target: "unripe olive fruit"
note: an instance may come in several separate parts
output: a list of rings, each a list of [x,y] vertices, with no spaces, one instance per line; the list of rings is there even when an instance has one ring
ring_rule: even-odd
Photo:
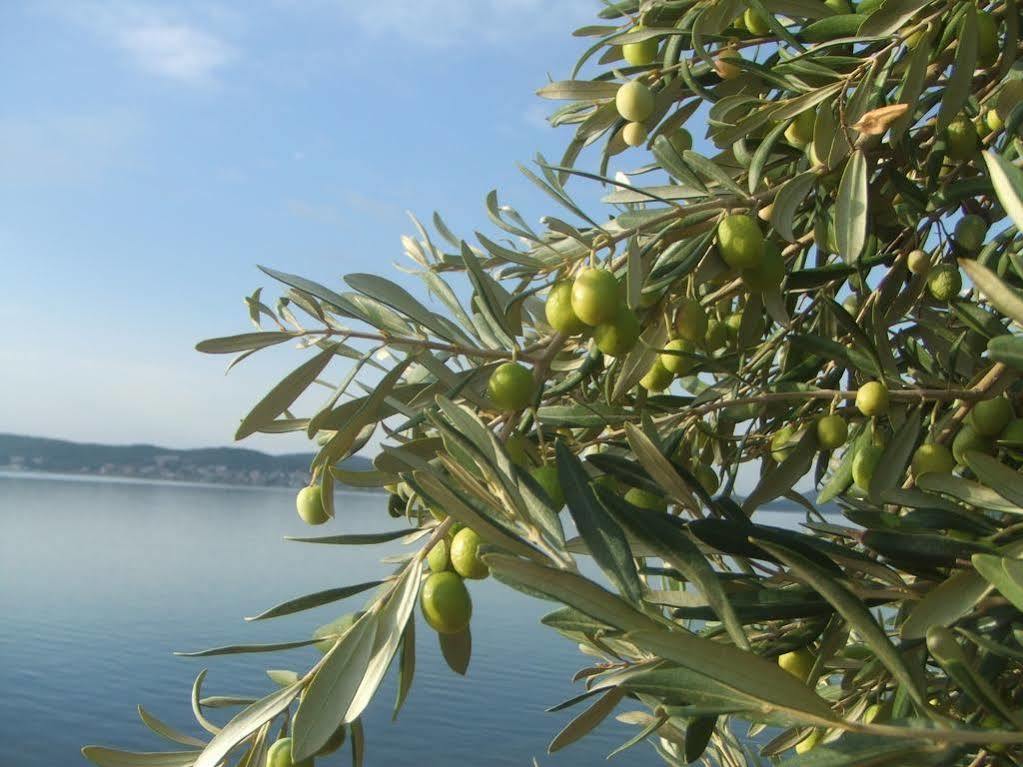
[[[1004,126],[1004,122],[998,113],[996,109],[988,109],[984,116],[984,122],[987,128],[991,132],[996,132],[1001,130]]]
[[[621,86],[616,93],[615,101],[616,107],[621,117],[630,122],[643,122],[649,118],[653,111],[654,105],[654,96],[649,87],[638,79],[629,81]]]
[[[621,304],[621,291],[618,281],[610,271],[594,268],[588,268],[579,273],[573,283],[571,293],[571,306],[576,315],[581,321],[590,326],[596,326],[612,320],[618,312]]]
[[[849,315],[855,318],[859,314],[860,306],[860,302],[858,296],[855,294],[851,294],[843,300],[841,305]]]
[[[362,611],[357,611],[342,616],[328,623],[318,627],[312,634],[312,638],[320,640],[313,645],[321,654],[326,654],[333,646],[337,638],[348,631],[362,615]]]
[[[693,140],[692,136],[688,130],[684,128],[680,128],[668,139],[671,144],[679,154],[692,149],[693,144]]]
[[[551,289],[545,303],[545,315],[548,322],[555,330],[566,335],[574,335],[582,332],[588,327],[574,312],[571,301],[573,286],[572,281],[564,280],[555,284]]]
[[[696,479],[707,494],[712,495],[717,491],[720,481],[717,475],[710,466],[700,464],[693,473]]]
[[[957,464],[966,465],[966,453],[971,451],[985,453],[991,452],[992,446],[991,439],[979,433],[972,424],[968,423],[961,428],[953,440],[952,452]]]
[[[680,338],[693,344],[699,344],[704,342],[708,326],[708,316],[698,300],[691,298],[682,298],[677,306],[675,320],[675,332]]]
[[[964,161],[970,159],[976,155],[980,145],[978,133],[972,121],[965,117],[958,117],[949,124],[946,130],[946,155],[955,161]]]
[[[756,11],[752,8],[748,8],[743,15],[744,24],[747,30],[755,35],[763,35],[768,33],[771,29],[768,18],[765,14]]]
[[[652,37],[638,42],[624,44],[622,47],[623,56],[628,63],[633,66],[646,66],[651,64],[656,60],[658,51],[658,41],[656,37]],[[643,27],[637,27],[632,31],[639,31]]]
[[[356,611],[342,616],[320,626],[313,632],[313,639],[322,639],[312,645],[325,655],[333,645],[337,638],[349,630],[362,616],[362,611]]]
[[[970,422],[979,434],[986,437],[993,437],[999,435],[1013,419],[1015,415],[1010,401],[1002,395],[988,400],[983,400],[976,402],[970,413]]]
[[[625,125],[622,130],[622,136],[623,140],[628,146],[635,147],[640,147],[646,142],[648,133],[645,125],[641,122],[630,122]]]
[[[450,548],[450,558],[453,569],[464,578],[475,579],[483,579],[489,575],[489,568],[480,557],[480,548],[482,541],[478,534],[470,528],[466,527],[461,530],[453,537]]]
[[[799,113],[784,131],[785,138],[789,143],[797,148],[802,149],[812,141],[816,115],[812,109]]]
[[[835,449],[845,444],[848,437],[848,427],[844,418],[837,414],[829,414],[819,419],[816,424],[817,439],[820,447],[824,449]]]
[[[532,403],[535,393],[535,388],[532,374],[526,367],[514,362],[505,362],[498,366],[491,375],[488,384],[488,394],[491,401],[498,409],[505,411],[515,411],[523,409]]]
[[[988,228],[986,221],[980,216],[973,214],[967,214],[958,221],[953,233],[953,239],[958,246],[966,251],[977,251],[982,247]]]
[[[914,50],[926,36],[932,27],[929,24],[925,26],[920,27],[905,39],[905,44],[910,50]]]
[[[639,383],[643,388],[649,392],[661,392],[668,388],[674,379],[674,373],[666,368],[659,359],[655,359],[650,367]]]
[[[741,275],[742,280],[751,291],[763,292],[778,288],[784,279],[786,272],[784,259],[777,244],[767,240],[764,244],[762,259],[755,267],[742,270]]]
[[[520,433],[514,433],[508,437],[505,443],[505,449],[509,457],[513,463],[523,468],[529,468],[533,463],[531,456],[533,449],[533,445],[527,437]]]
[[[872,444],[867,444],[860,447],[854,457],[852,465],[852,476],[854,484],[862,491],[867,492],[872,478],[884,451],[883,447]]]
[[[667,502],[663,496],[638,488],[633,487],[628,490],[624,497],[626,501],[634,506],[645,509],[663,512],[667,510]]]
[[[713,352],[721,349],[725,347],[727,343],[727,329],[723,323],[716,319],[709,319],[707,326],[707,330],[704,339],[704,346],[708,351]]]
[[[820,743],[822,736],[820,730],[814,729],[802,740],[795,745],[794,749],[797,754],[803,754],[809,752]]]
[[[669,372],[676,375],[687,375],[695,365],[695,360],[687,356],[662,353],[659,357],[659,364]],[[664,346],[666,350],[691,354],[694,350],[693,345],[684,339],[673,339]]]
[[[741,269],[755,268],[761,261],[764,251],[764,239],[758,223],[754,218],[744,214],[730,214],[722,218],[717,227],[718,249],[723,260],[731,267]]]
[[[984,68],[989,67],[997,61],[999,53],[999,46],[997,25],[994,16],[985,11],[978,10],[976,16],[978,66]]]
[[[714,59],[714,68],[719,77],[724,80],[730,80],[739,77],[742,73],[741,67],[735,63],[743,58],[733,46],[726,46],[717,52]]]
[[[862,723],[869,724],[875,722],[881,723],[885,722],[891,718],[892,710],[892,705],[890,701],[887,701],[879,703],[875,703],[869,706],[865,711],[862,718]]]
[[[862,0],[857,4],[856,13],[862,15],[869,15],[878,9],[882,3],[882,0]]]
[[[850,3],[846,0],[824,0],[824,4],[837,14],[841,15],[850,14],[853,12]]]
[[[859,388],[855,401],[856,406],[864,416],[873,417],[883,415],[889,408],[889,394],[887,388],[883,383],[876,381],[870,381]]]
[[[815,654],[805,647],[797,650],[785,653],[779,656],[777,661],[779,666],[784,670],[801,680],[805,682],[815,662]]]
[[[612,321],[599,325],[594,329],[593,337],[597,347],[603,353],[613,357],[619,357],[628,353],[635,345],[638,340],[641,330],[640,323],[634,312],[622,305]]]
[[[292,754],[292,738],[288,737],[284,737],[279,739],[272,744],[267,752],[266,767],[312,767],[314,763],[313,759],[309,758],[300,762],[293,761]]]
[[[565,504],[565,498],[556,466],[548,464],[538,467],[530,472],[532,477],[541,487],[551,501],[554,508],[560,510]]]
[[[770,442],[771,454],[772,459],[777,463],[781,463],[786,459],[801,437],[803,433],[790,425],[784,425],[773,434]]]
[[[469,624],[472,612],[471,598],[460,576],[456,572],[446,571],[429,575],[423,585],[420,597],[420,606],[426,622],[436,631],[443,634],[454,634],[463,631]]]
[[[929,473],[940,473],[945,474],[952,473],[956,463],[952,453],[946,446],[936,443],[924,443],[917,448],[912,458],[911,465],[912,474],[916,477]]]
[[[448,540],[444,538],[436,542],[427,555],[427,562],[432,572],[442,572],[450,569],[450,561]]]
[[[930,255],[924,251],[918,249],[909,253],[907,257],[907,267],[910,272],[917,275],[927,274],[930,270],[931,262]]]
[[[939,266],[930,272],[927,279],[927,290],[935,300],[945,302],[951,301],[957,297],[962,288],[962,280],[958,268],[947,264]]]
[[[296,503],[297,513],[303,521],[310,525],[317,525],[325,523],[330,518],[323,504],[321,485],[312,485],[301,488],[296,497]]]

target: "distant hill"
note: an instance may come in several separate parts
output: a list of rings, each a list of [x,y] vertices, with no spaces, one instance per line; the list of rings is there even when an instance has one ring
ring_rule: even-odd
[[[150,445],[102,445],[0,433],[0,468],[105,476],[264,486],[300,486],[308,481],[310,463],[314,454],[294,454],[272,455],[244,448],[206,448],[179,450]],[[344,462],[345,467],[352,470],[367,470],[373,467],[368,459],[356,456]]]

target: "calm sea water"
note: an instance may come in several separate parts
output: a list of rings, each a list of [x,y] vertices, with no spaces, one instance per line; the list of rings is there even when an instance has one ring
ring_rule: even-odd
[[[135,708],[140,703],[167,722],[199,736],[188,703],[192,680],[202,668],[210,668],[204,694],[260,695],[272,689],[265,668],[305,669],[319,656],[309,647],[283,653],[188,659],[170,653],[234,643],[259,643],[306,638],[314,627],[358,606],[360,597],[293,616],[247,625],[242,619],[289,597],[371,579],[391,571],[378,558],[401,550],[400,543],[366,548],[309,545],[283,541],[282,536],[309,533],[294,513],[291,491],[205,487],[0,476],[0,761],[2,767],[85,765],[78,749],[88,742],[145,751],[168,747],[140,723]],[[542,765],[593,765],[635,731],[615,721],[551,758],[545,746],[574,712],[547,714],[543,709],[582,691],[569,677],[586,662],[573,645],[537,623],[548,607],[488,580],[471,584],[474,606],[472,663],[465,679],[447,670],[433,635],[419,620],[416,682],[397,723],[390,723],[395,691],[393,671],[366,715],[367,765],[392,767],[429,764],[528,765],[534,755]],[[392,530],[401,523],[386,516],[382,495],[355,494],[338,497],[338,519],[322,528],[323,532]],[[659,761],[646,744],[615,758],[620,765],[655,764]],[[350,764],[347,748],[322,764]]]
[[[137,720],[137,703],[179,729],[201,736],[190,712],[189,695],[194,676],[209,667],[204,694],[261,695],[272,689],[265,668],[306,669],[318,656],[310,647],[283,653],[188,659],[170,653],[236,643],[262,643],[306,638],[313,628],[359,606],[361,597],[292,616],[247,625],[242,619],[292,596],[376,578],[391,571],[378,558],[401,550],[400,543],[361,548],[299,544],[282,540],[284,535],[309,534],[294,513],[291,491],[0,475],[0,767],[61,767],[87,764],[78,751],[83,744],[100,744],[135,750],[171,748]],[[434,764],[517,765],[593,765],[636,730],[609,720],[585,739],[550,757],[545,745],[580,709],[548,714],[543,710],[583,690],[569,678],[587,662],[574,645],[537,622],[550,607],[489,580],[470,584],[474,603],[472,664],[465,678],[447,670],[433,634],[419,620],[415,685],[397,723],[390,722],[395,690],[393,670],[365,717],[369,767]],[[323,534],[390,530],[401,523],[386,516],[382,495],[339,495],[337,519],[322,528]],[[642,744],[612,760],[622,766],[660,764],[648,745]],[[347,748],[321,764],[348,764]]]

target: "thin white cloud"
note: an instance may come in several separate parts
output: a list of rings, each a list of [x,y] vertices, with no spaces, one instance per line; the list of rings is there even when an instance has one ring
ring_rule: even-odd
[[[234,50],[224,42],[208,32],[186,24],[160,19],[127,25],[115,31],[116,42],[135,59],[141,68],[151,73],[186,83],[201,83],[209,81],[221,69],[235,57]]]
[[[111,2],[85,2],[50,6],[59,14],[96,34],[100,39],[122,51],[144,72],[189,85],[210,84],[222,70],[237,58],[238,51],[212,28],[211,19],[216,17],[184,4],[179,4],[170,8],[132,0]]]

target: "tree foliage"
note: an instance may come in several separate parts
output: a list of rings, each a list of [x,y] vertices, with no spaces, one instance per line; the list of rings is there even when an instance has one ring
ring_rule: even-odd
[[[390,667],[400,678],[396,715],[413,683],[418,598],[453,670],[464,673],[472,650],[461,578],[490,574],[511,587],[558,604],[542,623],[579,645],[593,664],[578,676],[582,693],[562,706],[581,712],[549,743],[552,751],[571,745],[614,712],[637,731],[622,749],[648,742],[668,764],[752,765],[777,756],[787,765],[976,765],[1023,756],[1023,526],[1023,421],[1019,420],[1023,350],[1022,66],[1016,1],[842,0],[625,0],[602,9],[600,23],[574,32],[591,42],[568,79],[543,85],[538,95],[565,103],[549,119],[573,134],[557,163],[540,156],[525,174],[558,205],[538,232],[492,191],[485,199],[492,234],[455,235],[439,215],[404,241],[409,289],[384,277],[351,273],[337,287],[266,268],[284,291],[272,306],[257,291],[246,300],[255,331],[202,342],[201,352],[246,356],[270,346],[295,342],[309,354],[242,419],[237,436],[300,431],[319,442],[302,518],[331,519],[336,486],[387,488],[389,515],[402,523],[378,535],[334,533],[307,543],[362,546],[401,538],[410,552],[381,580],[294,598],[255,617],[266,620],[375,590],[365,606],[287,645],[214,648],[203,655],[318,646],[325,655],[311,670],[270,673],[278,688],[256,702],[203,697],[200,674],[191,701],[209,742],[184,736],[146,714],[144,723],[177,745],[168,754],[135,756],[89,746],[84,753],[99,765],[258,765],[285,721],[295,762],[322,752],[348,731],[357,762],[363,750],[360,717]],[[798,531],[762,524],[757,511],[777,498],[806,512]],[[373,471],[344,471],[339,462],[379,443]],[[603,188],[605,210],[588,212],[572,195],[581,186]],[[218,704],[240,709],[222,730],[203,715]],[[591,558],[601,575],[582,575],[578,559]],[[638,167],[609,176],[618,157]],[[451,573],[431,585],[430,568]]]

